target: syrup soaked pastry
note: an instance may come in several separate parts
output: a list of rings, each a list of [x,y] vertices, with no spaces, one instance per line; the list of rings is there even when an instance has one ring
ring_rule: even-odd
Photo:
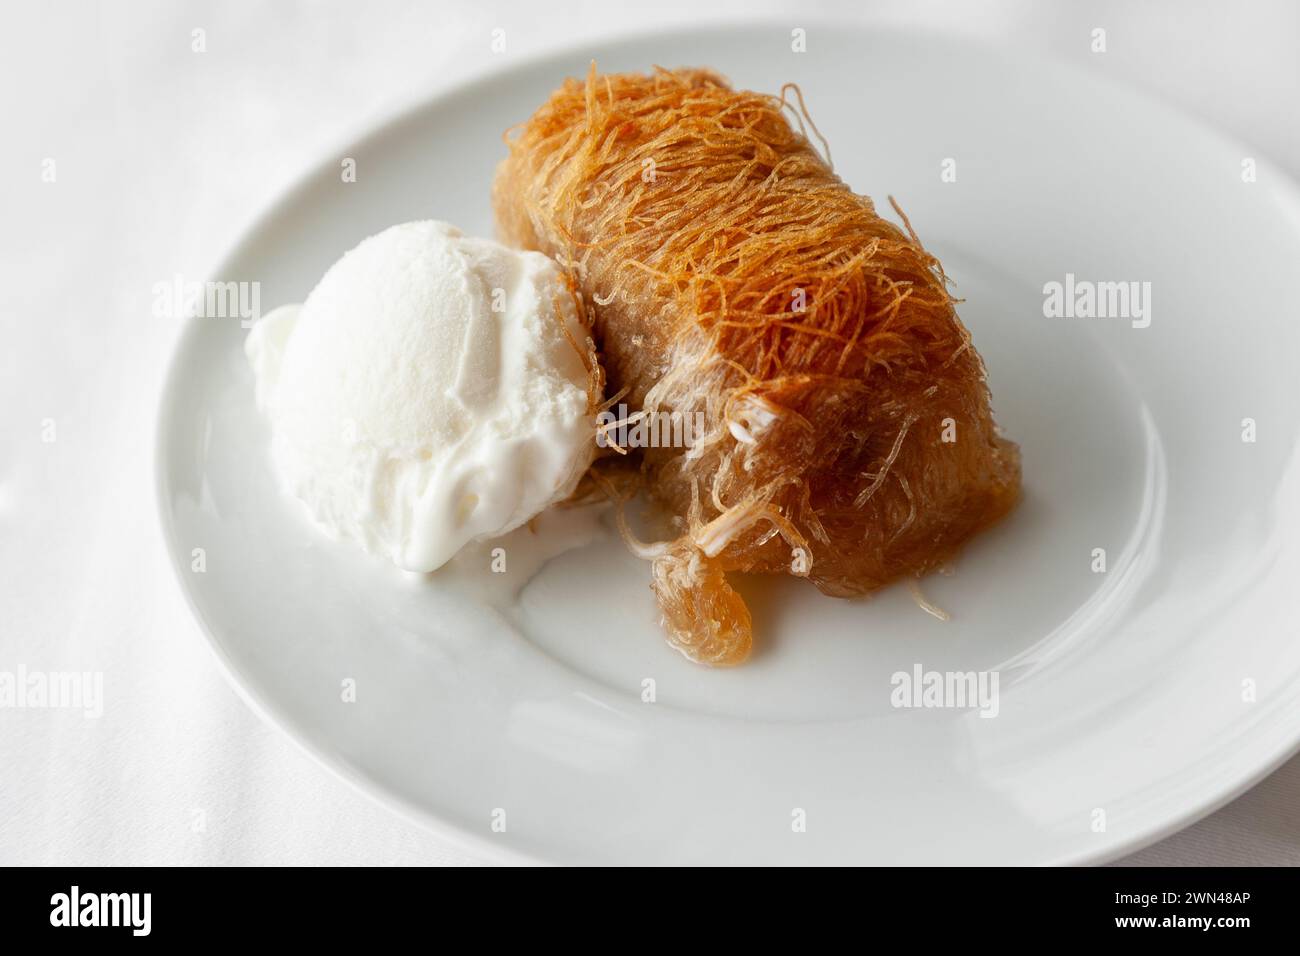
[[[701,69],[603,75],[593,68],[584,81],[569,78],[529,120],[507,134],[509,153],[496,174],[493,205],[503,240],[552,255],[566,268],[590,312],[607,377],[607,392],[648,416],[702,414],[705,428],[690,447],[654,447],[638,452],[643,487],[678,518],[676,539],[633,548],[652,560],[651,581],[671,643],[694,661],[737,664],[751,652],[750,612],[727,578],[734,571],[804,575],[830,596],[858,595],[945,564],[971,535],[1005,515],[1019,498],[1019,448],[1001,437],[991,414],[983,364],[955,311],[941,266],[912,233],[887,221],[837,177],[806,136],[806,116],[781,97],[733,90],[720,75]]]

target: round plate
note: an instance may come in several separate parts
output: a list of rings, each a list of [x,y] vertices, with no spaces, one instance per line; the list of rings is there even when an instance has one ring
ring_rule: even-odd
[[[953,277],[962,315],[988,365],[997,418],[1024,451],[1025,501],[1007,521],[975,540],[949,574],[924,581],[926,597],[952,614],[947,623],[923,613],[904,586],[858,602],[826,598],[798,579],[744,581],[760,644],[750,664],[725,672],[692,665],[666,646],[658,629],[646,568],[607,531],[578,535],[537,573],[522,559],[507,574],[509,602],[469,586],[460,570],[417,578],[320,536],[275,485],[237,319],[193,319],[183,335],[162,403],[158,462],[163,523],[181,582],[229,675],[259,711],[364,790],[478,850],[555,862],[1052,863],[1106,860],[1169,833],[1238,793],[1292,753],[1300,736],[1300,654],[1293,592],[1300,575],[1297,361],[1300,335],[1291,287],[1300,252],[1300,200],[1267,163],[1244,178],[1246,151],[1148,101],[1097,80],[955,38],[835,23],[808,27],[807,53],[793,52],[789,27],[757,25],[629,40],[531,62],[441,97],[330,157],[253,229],[214,279],[260,282],[262,308],[302,299],[327,267],[361,238],[396,222],[435,217],[490,235],[489,185],[507,127],[526,118],[565,76],[583,74],[594,56],[603,70],[644,70],[653,64],[714,66],[742,87],[770,91],[797,81],[846,181],[885,208],[892,194]],[[1048,317],[1045,285],[1138,282],[1126,313],[1111,318]],[[988,695],[963,701],[902,691],[970,674]],[[356,182],[340,179],[341,156],[357,160]]]

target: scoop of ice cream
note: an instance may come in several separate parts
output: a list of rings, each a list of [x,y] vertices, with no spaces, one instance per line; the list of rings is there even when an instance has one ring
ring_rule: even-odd
[[[469,542],[508,533],[572,491],[595,454],[594,398],[584,355],[586,336],[556,263],[540,253],[515,251],[490,240],[467,237],[449,224],[427,221],[396,225],[362,242],[331,267],[302,305],[279,308],[254,325],[244,347],[256,374],[258,403],[271,422],[273,462],[286,488],[303,500],[321,526],[413,571],[435,570]]]

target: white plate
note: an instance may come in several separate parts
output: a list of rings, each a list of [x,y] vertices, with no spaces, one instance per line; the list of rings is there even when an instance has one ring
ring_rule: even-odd
[[[438,99],[333,156],[254,228],[217,277],[260,282],[263,307],[301,299],[333,259],[365,236],[395,222],[435,216],[490,235],[489,183],[506,127],[527,117],[552,87],[597,57],[603,70],[710,64],[744,87],[770,91],[797,80],[846,180],[881,203],[892,193],[954,277],[963,315],[988,363],[998,419],[1024,449],[1025,501],[1006,523],[975,541],[950,576],[926,580],[927,596],[954,615],[947,624],[921,613],[903,587],[857,603],[825,598],[797,579],[749,583],[761,648],[748,666],[725,672],[693,666],[665,646],[657,627],[645,567],[609,535],[550,561],[505,613],[479,601],[456,575],[416,579],[319,536],[274,485],[237,320],[193,319],[179,348],[161,409],[159,465],[163,521],[182,583],[224,666],[257,709],[365,791],[475,847],[546,861],[689,862],[1050,863],[1106,860],[1166,834],[1240,792],[1292,752],[1300,738],[1300,655],[1294,594],[1299,579],[1295,267],[1300,260],[1300,201],[1269,165],[1242,182],[1243,149],[1156,105],[1098,81],[955,38],[829,23],[810,27],[809,54],[791,52],[789,27],[760,25],[629,40],[521,66]],[[894,709],[891,676],[919,664],[927,671],[998,671],[1000,714],[987,720],[971,709]],[[1069,273],[1086,280],[1151,282],[1152,321],[1044,318],[1042,286]],[[358,182],[340,182],[340,157],[357,159]],[[1242,419],[1256,419],[1258,441],[1242,442]],[[956,159],[957,182],[941,182],[941,162]],[[1092,571],[1095,548],[1107,550],[1108,571]],[[356,681],[356,703],[340,700],[343,681]],[[656,681],[657,702],[642,702],[644,679]],[[192,571],[193,549],[204,548],[206,571]]]

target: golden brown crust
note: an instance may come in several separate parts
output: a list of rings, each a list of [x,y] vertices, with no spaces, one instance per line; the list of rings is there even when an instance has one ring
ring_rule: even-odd
[[[493,190],[501,238],[548,253],[569,268],[593,315],[611,395],[625,388],[632,409],[704,414],[707,435],[690,450],[663,447],[644,452],[644,472],[651,492],[684,520],[680,539],[659,549],[651,578],[672,642],[694,659],[726,664],[743,660],[751,644],[749,615],[723,573],[734,570],[804,574],[830,595],[864,594],[902,575],[922,573],[948,560],[970,535],[1008,512],[1019,494],[1017,447],[997,436],[982,364],[957,316],[939,264],[911,234],[877,215],[870,199],[852,193],[787,117],[796,114],[782,98],[731,90],[720,76],[702,69],[598,76],[593,69],[585,81],[569,79],[511,138]]]

